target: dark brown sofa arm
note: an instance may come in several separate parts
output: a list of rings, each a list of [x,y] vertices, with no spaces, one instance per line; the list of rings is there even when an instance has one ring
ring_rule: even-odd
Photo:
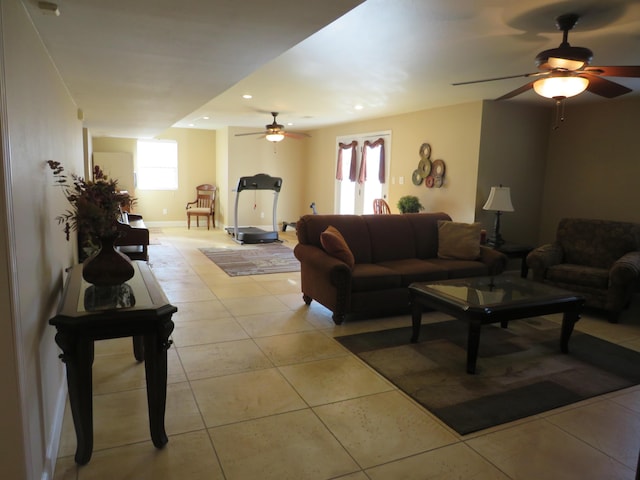
[[[312,272],[314,277],[317,277],[318,282],[322,281],[322,278],[329,278],[332,285],[343,287],[349,287],[351,278],[351,270],[346,263],[330,255],[323,250],[312,245],[298,244],[294,247],[294,255],[305,268],[308,272]]]
[[[489,269],[489,275],[497,275],[501,273],[506,269],[508,261],[508,257],[502,253],[489,247],[481,245],[480,250],[480,261],[487,265]]]
[[[526,259],[527,264],[532,271],[534,280],[543,281],[546,270],[550,267],[561,263],[564,256],[562,248],[559,244],[553,243],[540,246],[529,253]]]

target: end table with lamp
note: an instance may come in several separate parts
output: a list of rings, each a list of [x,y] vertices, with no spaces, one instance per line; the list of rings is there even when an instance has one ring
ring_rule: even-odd
[[[515,244],[504,240],[500,232],[500,218],[503,212],[513,212],[514,208],[511,201],[510,188],[500,185],[491,187],[491,191],[487,200],[483,207],[483,210],[491,211],[495,211],[496,218],[495,219],[493,232],[486,242],[487,245],[511,258],[521,258],[521,277],[526,278],[528,274],[528,267],[526,263],[526,257],[533,248],[532,246]]]

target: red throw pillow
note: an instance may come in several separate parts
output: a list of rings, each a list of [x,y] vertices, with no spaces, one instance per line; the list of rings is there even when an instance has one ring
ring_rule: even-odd
[[[352,269],[355,264],[354,256],[341,233],[333,226],[328,226],[326,230],[320,234],[320,241],[322,246],[326,252],[345,263]]]

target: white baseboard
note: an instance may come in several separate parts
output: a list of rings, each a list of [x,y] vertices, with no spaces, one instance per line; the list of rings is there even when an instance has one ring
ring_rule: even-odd
[[[46,457],[41,478],[41,480],[49,480],[53,479],[59,450],[65,411],[67,392],[66,372],[56,396],[57,398],[50,435],[46,451]]]

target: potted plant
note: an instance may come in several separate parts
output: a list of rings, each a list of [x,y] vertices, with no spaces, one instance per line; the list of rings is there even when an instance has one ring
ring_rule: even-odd
[[[397,204],[398,209],[402,213],[417,213],[424,209],[419,200],[416,196],[408,195],[400,198]]]
[[[78,232],[80,247],[86,255],[90,255],[83,263],[83,277],[90,283],[97,285],[115,285],[120,284],[132,277],[134,273],[133,267],[126,256],[115,250],[114,243],[118,236],[116,225],[121,205],[132,202],[129,195],[118,192],[117,180],[109,179],[97,164],[93,170],[93,180],[87,180],[75,174],[71,174],[71,178],[67,177],[60,162],[50,160],[46,162],[53,173],[56,184],[61,186],[65,197],[72,207],[55,218],[59,224],[64,224],[63,230],[68,241],[72,230]]]

